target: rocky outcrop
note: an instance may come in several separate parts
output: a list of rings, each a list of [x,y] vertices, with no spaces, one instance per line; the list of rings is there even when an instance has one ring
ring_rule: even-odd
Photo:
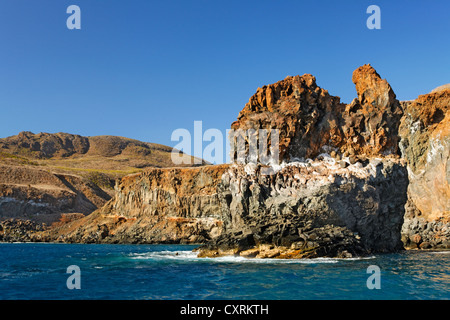
[[[297,258],[327,256],[332,257],[350,257],[376,252],[390,252],[402,249],[400,230],[403,220],[403,207],[406,201],[407,175],[406,168],[400,161],[388,160],[374,160],[364,164],[357,162],[343,169],[332,157],[325,160],[291,163],[284,166],[273,176],[261,176],[260,167],[249,164],[245,166],[232,166],[224,173],[219,189],[228,201],[228,206],[222,206],[225,220],[225,230],[216,238],[199,248],[199,255],[213,257],[225,255],[235,255],[259,257]]]
[[[335,152],[340,156],[349,154],[353,155],[372,156],[398,154],[398,136],[397,132],[398,124],[402,115],[402,110],[390,85],[377,74],[374,68],[369,65],[364,65],[354,71],[352,79],[355,84],[358,95],[350,105],[341,104],[339,97],[331,96],[328,91],[317,86],[315,77],[309,74],[287,78],[274,84],[259,88],[239,114],[238,118],[230,127],[235,130],[279,129],[279,161],[292,161],[298,159],[314,158],[323,153]]]
[[[364,65],[355,70],[352,77],[358,96],[348,106],[340,103],[339,98],[331,96],[317,85],[314,77],[307,74],[302,76],[290,77],[271,85],[259,88],[240,113],[237,121],[232,124],[232,129],[279,129],[280,137],[280,161],[289,161],[299,159],[316,158],[322,153],[328,153],[338,160],[347,156],[352,161],[370,159],[374,157],[396,156],[400,155],[407,161],[409,174],[408,201],[406,207],[405,223],[402,230],[404,244],[408,247],[433,248],[449,248],[449,214],[450,210],[449,183],[449,127],[448,118],[449,94],[448,85],[441,86],[414,101],[400,103],[387,81],[382,79],[372,66]]]
[[[216,237],[223,231],[224,223],[228,223],[222,214],[222,206],[226,204],[226,199],[221,198],[225,195],[217,191],[222,175],[229,166],[205,166],[196,168],[148,169],[140,174],[126,176],[115,188],[116,196],[102,208],[85,218],[52,230],[51,234],[55,240],[69,242],[102,243],[202,243]]]
[[[312,158],[320,154],[324,146],[337,146],[343,144],[343,134],[339,127],[340,115],[346,107],[340,103],[339,97],[332,96],[325,90],[317,86],[315,77],[309,74],[301,76],[289,77],[276,83],[258,89],[239,114],[237,120],[230,125],[232,130],[267,129],[279,129],[279,161],[285,161]]]
[[[355,149],[356,153],[373,156],[382,155],[399,155],[398,144],[399,140],[398,133],[398,126],[403,113],[401,106],[394,92],[386,80],[382,79],[372,66],[368,65],[364,65],[353,72],[352,80],[355,84],[358,96],[347,108],[349,112],[344,116],[346,123],[343,130],[348,133],[346,137],[350,143],[350,147]]]
[[[443,87],[428,94],[419,96],[416,100],[403,103],[405,111],[399,130],[401,138],[400,145],[403,157],[407,160],[409,177],[408,196],[409,200],[406,208],[405,221],[402,232],[405,245],[409,247],[434,248],[450,248],[450,111],[450,89]]]
[[[35,242],[46,241],[47,239],[43,238],[42,234],[47,228],[46,224],[37,223],[33,221],[28,220],[14,219],[9,219],[0,221],[0,242]]]
[[[403,221],[403,207],[406,200],[407,174],[405,166],[399,161],[389,160],[374,160],[364,164],[358,162],[343,169],[334,159],[330,159],[288,164],[272,176],[264,176],[260,174],[261,165],[232,165],[210,166],[188,169],[152,169],[140,174],[124,178],[116,188],[116,196],[103,208],[85,218],[52,230],[58,241],[72,242],[121,243],[208,243],[199,249],[199,256],[218,256],[226,254],[240,254],[247,256],[290,258],[325,256],[335,256],[346,257],[374,252],[389,252],[401,249],[400,229]],[[276,250],[269,254],[266,250]]]

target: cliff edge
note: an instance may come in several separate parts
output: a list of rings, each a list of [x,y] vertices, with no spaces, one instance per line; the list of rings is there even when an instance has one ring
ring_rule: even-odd
[[[437,90],[433,90],[430,94],[421,95],[415,101],[404,102],[405,115],[402,119],[399,129],[401,140],[400,146],[403,157],[407,160],[409,181],[408,190],[408,202],[406,207],[405,222],[402,230],[404,245],[413,248],[450,248],[450,111],[450,87],[442,86]]]

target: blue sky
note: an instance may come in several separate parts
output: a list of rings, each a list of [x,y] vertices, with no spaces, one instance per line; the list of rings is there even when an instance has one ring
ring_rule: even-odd
[[[116,135],[174,146],[170,139],[172,131],[179,128],[193,129],[194,120],[203,120],[203,129],[216,128],[225,132],[258,87],[281,80],[290,75],[310,73],[316,76],[319,85],[348,103],[357,95],[350,75],[359,66],[369,62],[389,82],[400,100],[412,99],[450,81],[450,2],[446,0],[436,1],[364,1],[208,0],[153,1],[147,0],[0,0],[0,137],[15,135],[20,131],[45,132],[68,132],[87,136],[102,135]],[[66,8],[73,3],[81,8],[81,30],[69,30],[66,26]],[[370,30],[366,27],[367,7],[376,3],[381,9],[381,30]]]

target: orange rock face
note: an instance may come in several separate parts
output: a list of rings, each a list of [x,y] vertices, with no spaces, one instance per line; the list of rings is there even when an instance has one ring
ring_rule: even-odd
[[[336,115],[344,110],[345,105],[340,103],[340,98],[329,95],[328,91],[317,86],[315,77],[309,74],[301,76],[289,77],[276,83],[258,89],[255,95],[253,95],[240,113],[237,120],[231,125],[231,129],[279,129],[279,160],[291,160],[295,158],[312,158],[318,155],[322,147],[329,144],[336,145],[342,144],[342,133],[339,126],[339,120]]]
[[[346,123],[345,132],[352,132],[346,135],[348,141],[352,141],[351,146],[355,149],[357,153],[363,153],[369,155],[375,155],[398,154],[398,125],[403,113],[395,94],[388,82],[380,77],[373,67],[369,65],[364,65],[353,72],[352,80],[356,87],[358,98],[346,107],[349,112],[344,118],[357,120],[358,122],[351,121]]]
[[[358,98],[348,105],[341,103],[339,97],[331,96],[328,91],[317,86],[315,77],[309,74],[301,76],[289,77],[276,83],[258,89],[240,113],[237,120],[231,125],[232,129],[279,129],[279,160],[288,161],[298,158],[313,158],[324,152],[334,151],[341,154],[346,152],[358,154],[384,156],[390,154],[398,155],[398,141],[397,128],[402,114],[402,110],[390,85],[378,75],[370,65],[365,65],[354,71],[352,79],[356,86]]]

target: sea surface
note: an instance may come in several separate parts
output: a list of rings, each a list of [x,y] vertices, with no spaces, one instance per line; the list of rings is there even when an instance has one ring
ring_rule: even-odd
[[[192,245],[120,245],[25,243],[0,243],[0,300],[20,299],[71,300],[85,299],[106,300],[150,299],[179,300],[314,300],[328,299],[336,300],[380,300],[450,299],[450,251],[436,252],[407,251],[396,254],[387,254],[355,259],[334,259],[324,258],[304,260],[250,259],[230,257],[220,258],[197,258]],[[67,273],[69,266],[77,266],[80,273]],[[80,285],[80,289],[68,289],[68,283]],[[380,273],[374,273],[372,266],[377,266]],[[379,289],[372,286],[379,283]]]

